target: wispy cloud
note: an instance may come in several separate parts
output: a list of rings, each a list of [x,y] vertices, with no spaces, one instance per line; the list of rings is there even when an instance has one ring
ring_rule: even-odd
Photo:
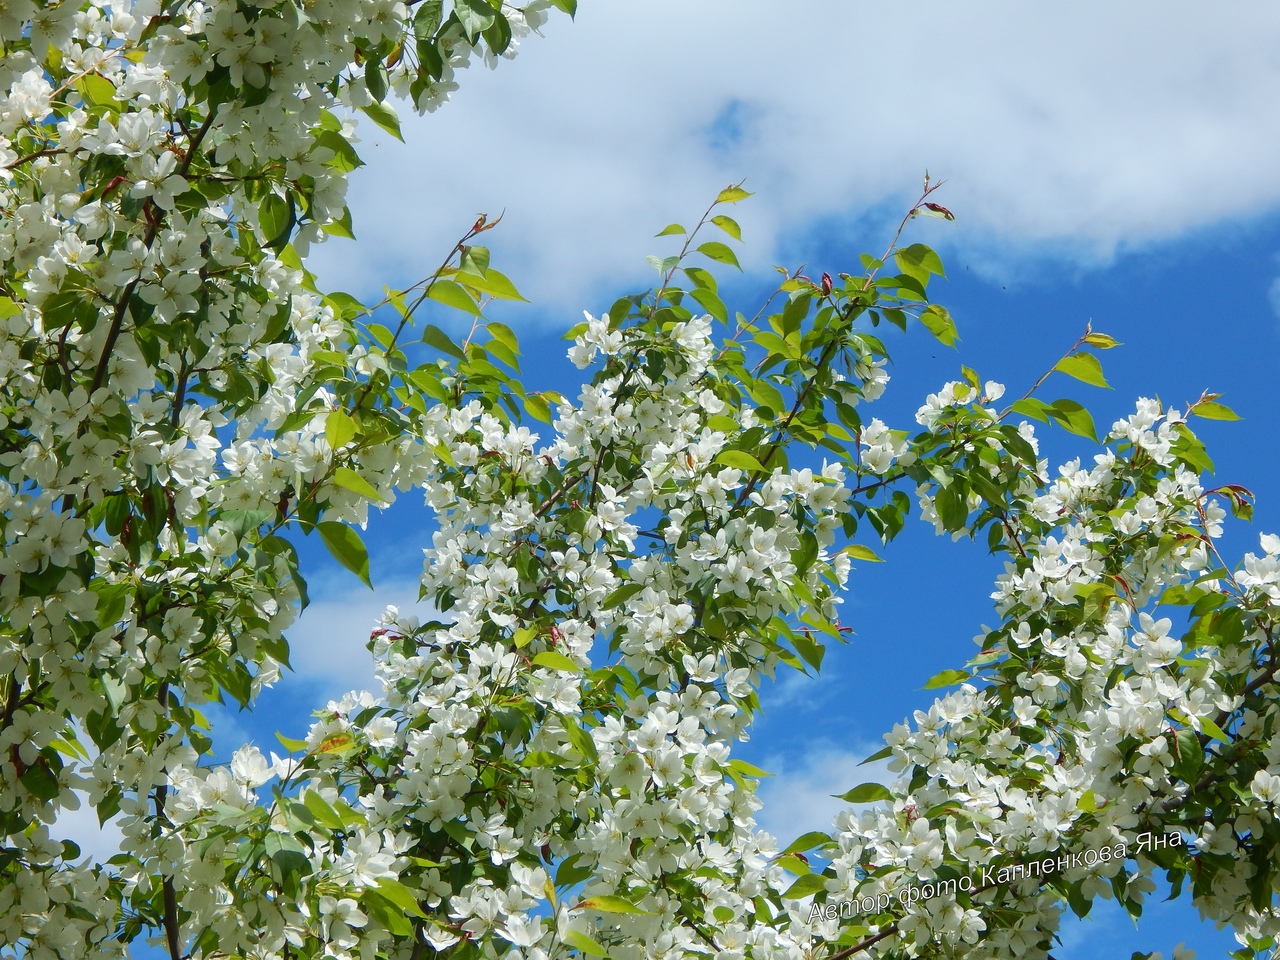
[[[762,781],[758,793],[765,805],[755,818],[761,826],[785,845],[807,831],[830,831],[836,814],[849,806],[839,795],[862,783],[873,782],[889,784],[896,778],[883,759],[861,766],[863,759],[882,749],[883,744],[861,743],[841,745],[831,741],[818,741],[800,756],[776,755],[765,760],[765,768],[775,776]]]
[[[418,582],[414,580],[396,580],[379,583],[376,590],[369,591],[343,570],[334,574],[318,577],[310,589],[311,603],[287,632],[293,675],[286,674],[281,684],[297,679],[310,692],[325,699],[338,697],[350,690],[366,689],[379,695],[381,688],[374,674],[374,660],[365,646],[387,606],[396,606],[401,615],[417,616],[422,621],[436,615],[432,605],[418,602]]]
[[[852,6],[830,0],[784,9],[760,0],[583,4],[575,24],[558,17],[497,71],[470,70],[453,102],[428,118],[405,117],[406,147],[366,124],[360,151],[370,166],[354,173],[350,195],[360,241],[319,247],[313,261],[327,284],[366,292],[425,273],[481,210],[507,217],[490,238],[498,265],[541,305],[578,312],[609,288],[649,282],[642,256],[667,248],[649,235],[672,219],[693,219],[721,186],[744,177],[758,195],[740,209],[749,268],[805,251],[818,222],[829,232],[866,227],[874,239],[917,187],[924,169],[950,182],[940,199],[959,214],[959,222],[927,231],[929,243],[962,244],[973,267],[997,274],[1028,258],[1080,265],[1103,263],[1123,249],[1174,239],[1200,227],[1265,211],[1280,201],[1280,141],[1268,119],[1280,94],[1280,7],[1255,4],[1206,9],[1186,2],[1029,6],[1006,0],[977,8],[938,4]],[[780,29],[801,41],[779,46]],[[622,40],[641,55],[617,55]]]

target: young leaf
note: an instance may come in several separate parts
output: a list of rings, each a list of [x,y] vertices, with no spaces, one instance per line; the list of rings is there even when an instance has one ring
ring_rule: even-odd
[[[866,803],[892,799],[893,795],[889,788],[879,783],[872,782],[862,784],[836,797],[850,803]]]
[[[697,252],[701,253],[714,261],[724,263],[741,269],[736,256],[731,248],[719,241],[708,241],[698,246]]]
[[[783,855],[806,851],[832,843],[830,835],[817,831],[803,834],[784,849]]]
[[[1106,334],[1094,332],[1091,332],[1084,337],[1083,343],[1102,349],[1109,349],[1121,345],[1120,342]]]
[[[393,108],[385,103],[372,103],[366,106],[359,108],[378,125],[403,143],[403,139],[398,118]]]
[[[459,284],[451,280],[437,279],[430,287],[428,293],[429,297],[443,304],[474,315],[479,316],[480,310],[474,298]]]
[[[1227,421],[1241,420],[1242,418],[1226,405],[1211,401],[1207,401],[1193,405],[1189,410],[1189,413],[1208,419]]]
[[[531,661],[534,666],[540,666],[565,672],[580,673],[582,668],[571,659],[565,655],[556,651],[544,651],[534,656]]]
[[[745,776],[756,778],[772,777],[773,775],[745,761],[738,759],[732,759],[729,764],[732,769]]]
[[[749,472],[763,473],[767,470],[755,457],[745,451],[735,450],[724,450],[716,458],[716,462],[726,466],[743,470]]]
[[[1056,421],[1070,432],[1097,442],[1097,436],[1092,417],[1082,405],[1074,401],[1063,399],[1054,402],[1046,407],[1046,412]]]
[[[1085,352],[1079,352],[1063,358],[1055,365],[1054,370],[1064,373],[1088,384],[1110,389],[1110,385],[1104,377],[1101,365],[1096,356]]]
[[[744,190],[739,186],[735,185],[731,185],[720,192],[717,197],[716,203],[736,203],[753,195],[749,192]]]
[[[860,544],[852,544],[841,551],[854,559],[863,560],[873,562],[883,562],[881,558],[867,546]]]
[[[385,500],[368,481],[354,470],[344,467],[340,467],[335,470],[333,480],[335,484],[368,499],[386,502]]]
[[[863,765],[885,759],[889,758],[892,754],[892,748],[887,746],[861,760],[858,765]]]
[[[968,672],[960,670],[950,669],[938,673],[926,683],[923,689],[935,689],[948,687],[970,680],[971,676]]]
[[[600,912],[627,914],[652,915],[649,911],[643,910],[629,901],[617,896],[601,895],[588,898],[575,905],[571,910],[588,909]]]
[[[921,321],[940,342],[947,346],[954,347],[959,338],[956,327],[948,311],[943,307],[936,305],[930,305],[922,313],[920,317]]]
[[[456,275],[458,280],[466,286],[498,298],[528,302],[518,291],[510,279],[495,269],[487,269],[483,274],[467,273],[460,273]]]
[[[603,958],[609,958],[608,951],[599,943],[584,933],[569,928],[565,933],[563,938],[566,943],[583,954]]]
[[[342,410],[333,410],[327,415],[325,423],[325,437],[331,449],[336,451],[352,440],[356,434],[356,426],[354,420]]]
[[[460,347],[441,330],[433,325],[427,325],[424,330],[422,341],[442,352],[460,359],[465,359],[465,355]]]
[[[712,218],[711,222],[722,230],[734,239],[740,241],[741,239],[741,233],[739,225],[729,216],[719,215]]]
[[[812,871],[807,861],[800,857],[793,854],[783,854],[775,863],[791,874],[801,876],[810,874]]]
[[[810,873],[799,877],[782,895],[782,899],[801,899],[825,890],[826,878],[821,874]]]

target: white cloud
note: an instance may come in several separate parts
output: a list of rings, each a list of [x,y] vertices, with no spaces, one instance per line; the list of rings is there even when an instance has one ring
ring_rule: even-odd
[[[418,582],[414,580],[389,581],[372,591],[358,584],[345,570],[330,576],[317,577],[309,590],[311,602],[295,623],[286,631],[294,674],[285,673],[280,682],[285,685],[299,678],[323,698],[337,698],[351,690],[365,689],[380,695],[381,687],[374,674],[374,660],[366,645],[387,605],[396,605],[401,615],[417,616],[421,622],[436,616],[432,605],[418,602]]]
[[[1272,311],[1280,319],[1280,277],[1276,277],[1271,283],[1268,290],[1268,298]]]
[[[80,806],[78,810],[61,810],[50,830],[50,837],[56,840],[71,840],[80,847],[81,855],[76,862],[83,863],[87,857],[91,863],[103,863],[120,852],[123,835],[118,826],[119,814],[109,819],[100,827],[96,810],[88,803],[88,794],[82,791],[73,791],[79,800]]]
[[[761,828],[772,834],[784,845],[809,831],[830,832],[836,814],[850,805],[837,797],[860,784],[871,782],[891,784],[897,776],[888,770],[887,759],[861,765],[863,760],[882,748],[883,744],[855,743],[850,748],[827,741],[813,743],[801,758],[775,757],[765,760],[765,769],[775,776],[761,781],[758,794],[765,806],[755,816]]]
[[[938,198],[961,218],[920,232],[932,243],[962,245],[974,266],[1001,273],[1028,258],[1088,266],[1127,248],[1168,240],[1225,219],[1252,216],[1280,201],[1280,141],[1272,118],[1280,90],[1280,7],[1252,2],[1208,9],[1185,2],[948,5],[853,5],[829,0],[785,7],[757,0],[608,2],[583,2],[575,24],[557,16],[495,72],[471,68],[453,102],[426,118],[405,117],[406,147],[366,124],[361,152],[370,165],[354,174],[351,199],[360,241],[318,247],[312,263],[332,287],[367,291],[426,274],[479,212],[507,212],[504,224],[488,235],[496,261],[536,301],[575,313],[621,285],[650,282],[642,256],[671,247],[650,235],[670,220],[693,220],[719,188],[744,176],[757,196],[740,208],[747,266],[800,254],[816,223],[851,233],[849,259],[884,235],[917,188],[924,169],[950,182]]]

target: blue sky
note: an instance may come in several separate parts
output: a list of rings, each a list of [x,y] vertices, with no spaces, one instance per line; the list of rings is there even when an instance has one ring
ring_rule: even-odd
[[[522,338],[528,384],[575,395],[580,373],[564,359],[563,328],[653,281],[644,254],[674,252],[653,234],[671,221],[693,222],[721,186],[743,179],[757,195],[734,211],[744,231],[743,276],[721,278],[731,307],[750,313],[772,280],[771,264],[852,272],[862,251],[879,253],[926,171],[949,182],[935,198],[956,212],[957,222],[920,221],[909,236],[940,249],[950,278],[933,293],[954,315],[963,340],[953,352],[918,329],[890,338],[893,380],[875,415],[905,428],[922,398],[968,365],[1019,394],[1076,339],[1087,321],[1125,344],[1102,357],[1113,392],[1051,378],[1043,397],[1071,396],[1089,405],[1100,428],[1131,411],[1137,396],[1157,396],[1180,407],[1210,388],[1245,418],[1239,423],[1203,423],[1219,482],[1240,482],[1258,493],[1257,526],[1230,529],[1227,557],[1257,547],[1257,531],[1280,531],[1277,430],[1271,408],[1280,341],[1280,140],[1274,104],[1280,101],[1280,9],[1247,3],[1214,10],[1185,3],[960,6],[918,3],[909,10],[820,1],[785,6],[754,1],[583,0],[576,24],[558,16],[495,73],[472,66],[453,102],[423,119],[405,115],[406,146],[370,127],[358,149],[369,165],[354,174],[350,195],[358,240],[318,246],[310,261],[325,287],[369,296],[427,273],[481,210],[506,220],[489,235],[494,261],[534,302],[492,311]],[[977,544],[937,537],[915,518],[881,565],[858,566],[843,615],[858,633],[847,647],[830,650],[820,679],[786,676],[764,692],[764,714],[741,755],[778,775],[764,784],[764,823],[786,842],[803,830],[827,826],[836,794],[869,777],[856,762],[879,747],[881,733],[933,698],[919,688],[932,674],[966,661],[981,623],[995,622],[988,597],[999,565]],[[223,755],[247,739],[271,749],[276,729],[297,737],[314,709],[356,685],[375,688],[364,643],[383,604],[411,605],[431,524],[426,511],[407,498],[368,525],[376,592],[370,593],[308,542],[302,551],[314,603],[290,634],[296,668],[250,713],[216,710],[217,742]],[[1103,904],[1090,923],[1066,922],[1059,960],[1124,956],[1186,942],[1206,957],[1235,948],[1231,936],[1206,927],[1185,902],[1153,907],[1139,929]],[[1043,449],[1054,463],[1096,451],[1078,438],[1046,432]]]

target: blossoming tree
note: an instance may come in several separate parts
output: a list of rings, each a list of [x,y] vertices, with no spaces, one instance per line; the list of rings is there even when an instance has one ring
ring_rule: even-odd
[[[1280,537],[1235,568],[1215,548],[1226,510],[1248,515],[1248,491],[1201,484],[1208,461],[1190,418],[1233,416],[1210,395],[1179,411],[1143,399],[1092,460],[1051,472],[1038,455],[1034,420],[1097,440],[1086,409],[1031,393],[1001,408],[1002,388],[969,370],[926,400],[910,430],[892,429],[866,410],[886,385],[884,328],[918,325],[953,344],[954,324],[926,295],[939,258],[900,236],[856,275],[788,276],[751,321],[727,309],[710,267],[734,263],[730,186],[661,267],[661,285],[571,329],[571,358],[592,376],[576,398],[524,390],[513,331],[482,316],[485,299],[519,297],[475,239],[492,225],[481,218],[428,278],[373,305],[317,289],[301,258],[321,234],[350,235],[345,178],[359,165],[348,110],[397,133],[392,93],[427,111],[446,98],[470,57],[494,62],[565,0],[498,7],[485,0],[311,0],[258,6],[193,0],[0,1],[0,501],[0,944],[29,958],[120,956],[146,936],[173,958],[647,957],[1044,956],[1061,914],[1113,896],[1135,916],[1159,879],[1238,931],[1244,957],[1275,948],[1280,753],[1273,641],[1280,587]],[[866,540],[892,541],[914,509],[942,533],[980,535],[1009,561],[996,589],[1000,621],[975,659],[934,679],[952,691],[887,737],[899,784],[855,786],[831,832],[776,839],[756,829],[755,769],[730,754],[754,714],[759,679],[777,669],[820,667],[850,565],[873,557]],[[382,689],[329,704],[282,758],[243,747],[229,766],[212,765],[202,703],[227,697],[248,705],[289,660],[283,632],[307,600],[295,538],[317,535],[345,567],[369,577],[359,524],[409,490],[423,494],[439,520],[421,580],[441,619],[425,624],[388,615],[369,643]],[[108,864],[88,863],[51,825],[85,793],[101,820],[120,815],[123,851]],[[1110,337],[1087,330],[1054,370],[1097,383]],[[465,343],[413,319],[428,298],[473,316]],[[950,216],[926,188],[908,215]],[[439,358],[415,365],[420,342]]]

